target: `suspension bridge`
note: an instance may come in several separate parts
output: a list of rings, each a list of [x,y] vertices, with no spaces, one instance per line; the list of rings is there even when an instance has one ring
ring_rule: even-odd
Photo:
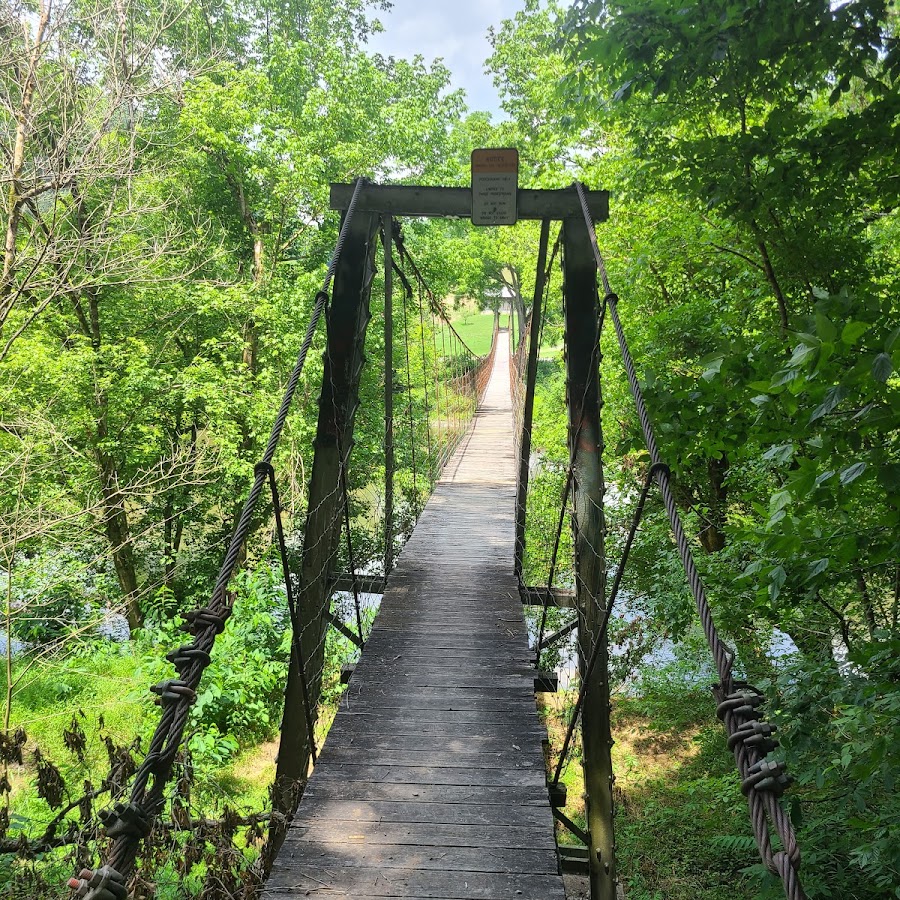
[[[168,789],[201,678],[234,605],[230,585],[267,499],[287,601],[292,645],[267,841],[261,848],[256,889],[272,900],[306,896],[551,900],[565,898],[554,820],[581,840],[593,900],[617,898],[607,628],[649,492],[658,487],[718,673],[717,709],[735,757],[762,861],[781,879],[788,900],[802,900],[799,849],[780,797],[788,781],[761,710],[762,694],[732,676],[733,653],[719,636],[657,445],[593,224],[607,218],[607,194],[575,185],[564,191],[518,191],[518,216],[542,221],[530,321],[514,347],[496,330],[491,353],[477,359],[457,334],[412,257],[397,220],[404,216],[469,216],[473,197],[467,189],[380,187],[362,180],[332,187],[332,207],[343,212],[340,236],[268,442],[208,605],[186,616],[191,641],[168,655],[178,675],[153,687],[161,708],[160,721],[128,795],[100,813],[107,838],[102,864],[71,879],[74,894],[87,900],[122,900],[129,895],[142,844],[174,800]],[[562,259],[569,462],[546,584],[528,585],[523,581],[533,403],[542,316],[554,263]],[[602,456],[600,336],[611,319],[650,459],[624,549],[607,584]],[[303,527],[286,521],[279,495],[277,450],[321,319],[325,320],[322,386]],[[580,678],[574,708],[561,746],[550,748],[536,709],[534,692],[555,689],[553,678],[539,670],[541,650],[577,630]],[[335,628],[362,650],[323,745],[317,730],[326,669],[326,637]],[[586,829],[566,816],[563,768],[578,739],[584,768]],[[382,394],[374,418],[359,398],[371,331],[380,336]],[[365,429],[382,431],[383,466],[377,472],[353,469],[355,434]],[[553,583],[565,521],[573,531],[574,591]],[[360,522],[360,496],[380,478],[378,526]],[[379,263],[384,287],[383,327],[370,330],[370,301]],[[377,535],[379,571],[360,574],[359,541]],[[384,594],[373,628],[366,635],[360,598],[365,590]],[[547,610],[554,605],[574,608],[572,623],[547,635]],[[540,627],[531,648],[523,611],[528,603],[540,608]],[[395,347],[395,313],[402,322],[403,343]],[[552,249],[549,236],[554,219],[562,223]],[[343,612],[334,597],[341,591],[350,604]]]

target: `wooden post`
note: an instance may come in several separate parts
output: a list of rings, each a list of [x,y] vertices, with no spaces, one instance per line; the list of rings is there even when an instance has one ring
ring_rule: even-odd
[[[326,633],[329,627],[332,565],[341,532],[343,500],[340,484],[341,453],[347,458],[351,447],[366,329],[370,317],[369,300],[376,244],[378,215],[357,210],[346,236],[346,241],[336,269],[331,303],[327,318],[327,343],[307,515],[297,603],[301,646],[311,703],[314,709],[320,695]],[[273,795],[273,810],[290,816],[296,807],[308,776],[310,751],[297,658],[292,649]],[[273,857],[283,839],[283,832],[271,841]]]
[[[389,214],[383,217],[384,269],[385,296],[384,301],[384,339],[385,371],[384,397],[385,417],[385,526],[384,571],[385,578],[389,575],[393,564],[393,521],[394,477],[393,414],[393,388],[394,387],[392,317],[393,273],[392,263],[393,221]]]
[[[587,688],[582,716],[583,761],[589,846],[591,900],[616,900],[616,872],[613,822],[610,712],[606,637],[600,630],[606,603],[602,454],[603,444],[600,423],[601,397],[599,379],[599,355],[597,268],[583,217],[571,217],[563,221],[565,331],[570,453],[574,454],[573,492],[575,537],[576,604],[579,611],[579,657],[582,677],[596,640],[604,642],[598,660]]]
[[[531,435],[537,366],[538,345],[540,334],[541,308],[545,282],[547,253],[549,237],[550,220],[544,219],[541,228],[535,287],[531,316],[531,326],[526,374],[526,384],[523,411],[522,430],[519,443],[519,466],[517,484],[514,561],[516,578],[519,585],[523,584],[522,574],[525,543],[527,500],[531,446]],[[511,344],[511,353],[515,349]]]

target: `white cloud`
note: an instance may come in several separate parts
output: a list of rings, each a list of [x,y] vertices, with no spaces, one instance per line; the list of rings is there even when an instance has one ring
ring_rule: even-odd
[[[440,57],[452,73],[453,85],[466,91],[468,105],[473,109],[484,109],[496,113],[500,107],[492,77],[483,73],[485,59],[491,54],[491,47],[487,39],[488,28],[512,16],[524,7],[524,0],[393,0],[393,9],[388,13],[377,14],[386,30],[372,39],[370,49],[385,54],[409,59],[420,53],[428,62]]]

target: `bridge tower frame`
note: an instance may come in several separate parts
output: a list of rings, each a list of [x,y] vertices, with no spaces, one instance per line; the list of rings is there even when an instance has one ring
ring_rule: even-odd
[[[579,671],[583,680],[596,642],[600,642],[599,656],[586,685],[582,714],[582,738],[591,900],[615,900],[617,889],[613,796],[614,775],[612,765],[607,633],[604,626],[606,609],[606,575],[603,452],[604,444],[600,415],[603,403],[599,372],[601,353],[599,344],[601,307],[597,286],[598,269],[583,216],[564,218],[562,228],[563,290],[569,450],[573,468],[572,491]]]
[[[611,741],[606,634],[600,627],[605,609],[606,574],[603,493],[599,328],[600,307],[597,286],[597,269],[578,197],[573,190],[518,190],[517,218],[562,222],[563,275],[569,439],[574,468],[573,487],[576,583],[575,602],[578,611],[580,668],[583,676],[596,638],[605,643],[587,691],[582,721],[591,894],[592,900],[615,900],[617,887],[613,825]],[[379,221],[389,223],[391,216],[438,217],[471,217],[473,192],[467,188],[367,185],[361,191],[335,276],[333,299],[327,314],[327,346],[301,570],[301,648],[308,672],[318,671],[329,621],[331,589],[326,563],[340,537],[339,505],[341,468],[352,449],[354,418],[357,406]],[[292,650],[273,797],[274,809],[289,817],[295,809],[307,777],[312,754],[304,712],[300,663]],[[608,219],[608,191],[590,191],[585,196],[595,222]],[[354,192],[353,184],[332,184],[330,208],[346,212]],[[522,586],[523,602],[555,602],[542,591]],[[386,225],[386,288],[390,291],[390,223]],[[321,686],[316,678],[308,686],[314,709]],[[390,428],[390,398],[386,399],[386,427]],[[271,845],[272,856],[280,848],[280,839]],[[527,460],[518,464],[527,471]]]

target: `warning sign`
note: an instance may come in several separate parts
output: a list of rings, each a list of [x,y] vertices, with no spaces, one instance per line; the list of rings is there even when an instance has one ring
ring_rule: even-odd
[[[517,149],[503,148],[499,149],[478,149],[473,151],[471,157],[472,179],[472,222],[476,225],[513,225],[517,220],[517,200],[519,157]]]

